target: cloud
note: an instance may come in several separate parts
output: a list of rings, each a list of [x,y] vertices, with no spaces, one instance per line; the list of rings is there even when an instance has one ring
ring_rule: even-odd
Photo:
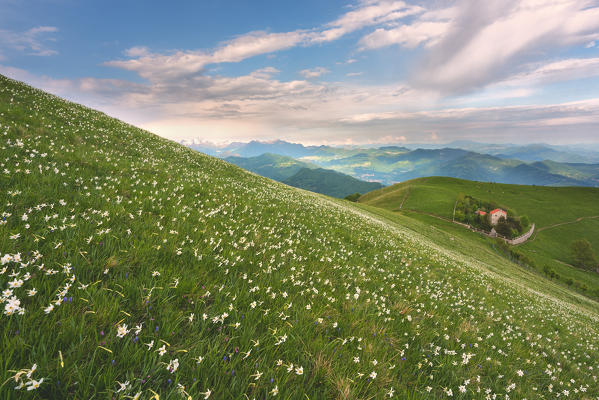
[[[402,1],[368,1],[362,3],[362,6],[353,11],[348,12],[336,20],[326,25],[327,29],[323,30],[314,36],[313,41],[320,42],[333,41],[349,33],[356,31],[365,27],[393,21],[424,12],[424,7],[409,5]]]
[[[39,56],[49,56],[58,54],[58,51],[48,48],[46,42],[55,40],[50,34],[58,32],[58,28],[51,26],[38,26],[22,32],[17,32],[0,29],[0,49],[4,54],[7,51],[17,51],[28,55]]]
[[[441,41],[432,47],[425,61],[420,67],[412,83],[421,87],[435,88],[446,93],[466,92],[501,80],[517,71],[524,64],[544,56],[548,50],[587,42],[599,33],[599,7],[586,0],[487,0],[483,2],[476,0],[463,0],[458,5],[458,12]]]
[[[310,69],[306,69],[302,70],[299,72],[304,78],[308,79],[320,77],[322,75],[330,72],[331,71],[326,68],[322,67],[315,67],[317,68]]]
[[[124,51],[125,55],[129,57],[141,57],[148,56],[150,53],[148,48],[144,46],[135,46]]]
[[[363,72],[351,72],[346,74],[347,77],[354,77],[363,75]]]
[[[224,43],[211,53],[203,51],[178,51],[167,54],[160,54],[150,53],[146,47],[135,47],[127,50],[126,54],[132,58],[128,60],[120,60],[105,62],[106,65],[137,72],[140,76],[153,82],[175,79],[203,72],[207,65],[228,62],[238,62],[247,58],[293,47],[305,39],[305,33],[300,31],[285,33],[269,33],[259,31],[246,34]]]
[[[309,30],[299,30],[287,32],[273,33],[262,31],[250,32],[223,43],[212,51],[201,50],[173,51],[164,54],[152,53],[147,47],[137,46],[126,50],[125,55],[130,59],[107,61],[106,65],[136,72],[142,77],[153,82],[163,81],[202,73],[207,65],[229,62],[239,62],[249,58],[292,48],[298,46],[308,46],[336,40],[347,34],[366,27],[399,20],[408,16],[418,14],[424,11],[422,7],[409,5],[402,1],[377,0],[375,1],[363,1],[353,10],[346,13],[336,20],[322,26]]]
[[[380,28],[362,38],[359,43],[362,50],[380,48],[396,44],[408,48],[413,48],[423,44],[430,46],[436,45],[437,41],[447,32],[450,22],[428,21],[422,21],[408,25],[404,25],[391,29]]]
[[[499,85],[506,86],[523,86],[544,85],[556,82],[587,78],[597,76],[599,76],[599,58],[570,58],[539,65],[529,66],[527,71],[516,74],[499,83]]]

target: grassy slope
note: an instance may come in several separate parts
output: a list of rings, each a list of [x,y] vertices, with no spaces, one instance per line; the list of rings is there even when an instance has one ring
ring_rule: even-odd
[[[571,240],[586,237],[592,244],[595,251],[599,254],[599,219],[585,219],[575,222],[579,218],[599,215],[599,189],[579,187],[544,187],[475,182],[443,177],[431,177],[406,182],[369,193],[361,197],[359,201],[374,206],[397,211],[403,202],[402,210],[413,210],[433,214],[451,219],[455,201],[458,193],[468,194],[481,199],[496,201],[504,207],[512,209],[519,215],[528,215],[532,221],[536,223],[537,233],[532,240],[517,248],[533,259],[541,270],[546,265],[558,272],[564,281],[569,277],[593,290],[599,289],[599,275],[580,270],[567,265],[573,262],[569,248]],[[555,225],[572,221],[576,223],[552,227]],[[414,219],[420,217],[413,214]]]
[[[345,174],[336,171],[319,168],[313,169],[303,168],[294,175],[282,181],[288,185],[309,190],[314,192],[328,195],[334,197],[343,198],[354,193],[364,193],[381,188],[381,184],[377,182],[370,182],[362,181]]]
[[[296,160],[290,157],[270,153],[266,153],[259,156],[253,157],[235,157],[233,156],[225,158],[226,161],[263,176],[280,181],[287,179],[294,175],[304,168],[319,168],[316,165],[301,161]]]
[[[140,398],[180,399],[184,393],[194,398],[290,398],[381,398],[392,389],[397,397],[408,399],[443,398],[450,389],[454,398],[484,398],[487,393],[514,398],[553,398],[556,392],[567,392],[573,397],[588,399],[599,397],[596,373],[599,364],[597,304],[545,281],[542,285],[522,277],[523,272],[503,260],[475,252],[475,258],[444,249],[444,241],[434,244],[416,231],[424,227],[377,209],[369,210],[277,184],[72,103],[68,103],[0,76],[0,259],[0,282],[3,306],[17,303],[24,313],[0,314],[0,398],[127,398],[139,394]],[[8,379],[17,374],[20,382],[31,383],[24,373],[36,362],[38,368],[30,377],[44,380],[38,390],[13,389],[19,383]]]

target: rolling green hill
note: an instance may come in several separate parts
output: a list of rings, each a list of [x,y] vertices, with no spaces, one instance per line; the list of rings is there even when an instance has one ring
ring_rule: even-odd
[[[0,341],[0,399],[261,399],[384,398],[419,399],[442,398],[553,398],[557,395],[585,399],[598,398],[598,303],[519,267],[475,242],[451,237],[430,225],[383,210],[298,190],[250,173],[99,113],[0,76]]]
[[[256,157],[227,157],[225,160],[252,172],[284,183],[288,185],[334,197],[343,198],[350,194],[357,193],[365,193],[383,187],[380,183],[363,181],[342,173],[317,167],[316,165],[294,159],[290,157],[267,153]]]
[[[279,181],[282,181],[291,177],[304,168],[319,168],[316,165],[300,161],[290,157],[270,153],[266,153],[259,156],[253,157],[237,157],[233,156],[225,158],[225,160],[240,167],[265,177]]]
[[[423,218],[413,212],[430,214],[448,219],[452,218],[454,204],[459,193],[470,195],[485,200],[495,202],[519,215],[527,215],[536,225],[536,233],[527,243],[517,246],[517,250],[531,259],[540,273],[547,269],[557,271],[560,281],[567,282],[572,279],[572,283],[588,295],[599,297],[599,274],[581,270],[572,266],[574,262],[570,249],[571,242],[582,237],[590,241],[596,254],[599,254],[599,189],[580,187],[543,187],[476,182],[442,177],[433,177],[412,180],[369,193],[361,197],[358,202],[394,211],[412,212],[413,217]],[[435,223],[438,219],[425,218],[427,222]],[[479,234],[466,232],[470,236]]]
[[[362,181],[345,174],[330,170],[319,168],[313,169],[303,168],[296,173],[283,181],[283,183],[296,187],[327,195],[334,197],[343,198],[354,193],[365,193],[384,187],[379,183]]]

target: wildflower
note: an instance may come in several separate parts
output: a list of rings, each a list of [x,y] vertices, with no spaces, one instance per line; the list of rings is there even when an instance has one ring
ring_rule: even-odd
[[[22,286],[23,284],[23,280],[19,279],[15,279],[12,281],[8,282],[10,288],[18,288]]]
[[[301,365],[299,368],[298,366],[295,370],[295,373],[298,375],[302,375],[303,373],[303,368]]]
[[[166,352],[166,345],[164,345],[157,350],[158,351],[160,356],[163,356]]]
[[[166,369],[172,373],[173,373],[177,370],[179,366],[179,362],[178,359],[175,359],[170,361]]]
[[[275,386],[270,392],[271,395],[276,396],[278,393],[278,386]]]
[[[117,329],[117,337],[122,338],[129,333],[130,330],[128,329],[126,324],[121,324],[123,325],[119,325]]]
[[[7,315],[12,315],[12,314],[21,310],[20,305],[20,300],[13,296],[13,297],[8,300],[5,305],[5,308],[4,313]]]
[[[128,381],[127,381],[124,383],[118,382],[117,380],[117,382],[119,385],[119,389],[116,390],[116,393],[118,393],[125,390],[130,386],[130,382]]]
[[[254,381],[255,380],[261,379],[259,378],[264,374],[259,371],[258,370],[255,374],[251,375],[250,376],[250,377],[254,377]]]
[[[152,273],[152,277],[160,276],[160,272],[156,271],[153,271]]]
[[[27,391],[35,390],[38,389],[43,382],[44,380],[44,378],[42,378],[38,381],[32,379],[26,383],[27,387]]]
[[[369,376],[371,379],[375,379],[377,377],[377,373],[374,371],[372,371],[369,375]]]
[[[153,340],[149,343],[144,344],[147,346],[148,346],[148,350],[149,350],[153,347],[154,343],[154,340]]]

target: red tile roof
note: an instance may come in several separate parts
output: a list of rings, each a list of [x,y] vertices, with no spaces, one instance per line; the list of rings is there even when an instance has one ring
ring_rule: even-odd
[[[504,213],[507,214],[506,211],[503,210],[499,208],[493,210],[489,213],[492,214],[494,214],[498,212]]]

